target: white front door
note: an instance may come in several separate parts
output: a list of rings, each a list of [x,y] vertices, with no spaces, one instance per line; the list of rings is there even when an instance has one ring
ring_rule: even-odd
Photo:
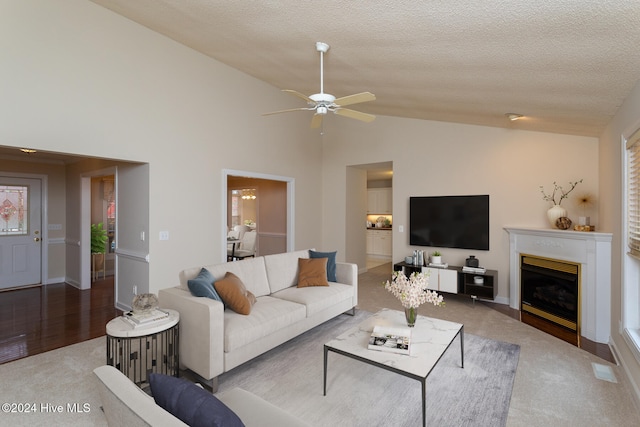
[[[36,284],[42,283],[41,274],[42,241],[41,224],[41,180],[37,179],[0,176],[0,289]]]

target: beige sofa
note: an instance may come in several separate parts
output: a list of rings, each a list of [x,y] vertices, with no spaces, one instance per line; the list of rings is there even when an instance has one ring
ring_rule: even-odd
[[[104,413],[109,426],[125,426],[129,427],[144,426],[188,426],[186,424],[155,403],[154,399],[143,391],[118,370],[112,366],[104,365],[95,369],[94,373],[98,380],[98,388]],[[296,427],[309,426],[305,422],[287,413],[257,396],[240,388],[234,388],[216,397],[235,413],[239,417],[246,427],[278,426],[285,427]]]
[[[309,258],[309,249],[208,266],[204,266],[218,281],[229,271],[239,277],[248,290],[256,296],[257,300],[249,315],[242,315],[225,308],[221,302],[209,298],[192,296],[188,288],[187,281],[197,276],[202,267],[189,268],[179,273],[180,286],[159,290],[160,307],[177,310],[180,314],[180,364],[198,375],[215,391],[217,387],[217,376],[232,369],[249,360],[340,314],[354,309],[357,304],[357,265],[348,263],[336,263],[336,282],[329,282],[329,286],[297,288],[298,258]]]

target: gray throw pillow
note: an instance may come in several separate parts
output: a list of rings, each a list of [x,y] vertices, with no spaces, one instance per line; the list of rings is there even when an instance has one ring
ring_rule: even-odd
[[[327,258],[327,280],[330,282],[337,282],[336,275],[336,255],[337,251],[331,252],[321,252],[310,250],[309,253],[310,258]]]
[[[222,302],[222,300],[214,288],[213,284],[215,280],[214,276],[206,269],[202,268],[200,272],[196,278],[187,281],[188,287],[192,295],[199,297],[206,297]]]

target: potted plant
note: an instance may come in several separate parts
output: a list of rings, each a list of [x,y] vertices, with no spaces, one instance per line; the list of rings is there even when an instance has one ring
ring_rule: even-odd
[[[102,222],[96,224],[91,224],[91,254],[102,254],[106,253],[106,247],[108,239],[107,232],[104,228]]]
[[[431,262],[434,264],[442,264],[442,260],[441,253],[438,251],[434,251],[431,256]]]
[[[91,224],[91,242],[92,266],[93,278],[95,281],[97,272],[97,271],[103,270],[103,276],[104,278],[105,264],[105,256],[108,239],[107,231],[104,228],[102,222],[95,224]]]

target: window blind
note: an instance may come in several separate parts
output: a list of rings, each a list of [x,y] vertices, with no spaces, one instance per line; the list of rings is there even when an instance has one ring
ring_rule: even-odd
[[[640,259],[640,128],[627,140],[627,174],[626,178],[627,182],[627,238],[630,254]]]

